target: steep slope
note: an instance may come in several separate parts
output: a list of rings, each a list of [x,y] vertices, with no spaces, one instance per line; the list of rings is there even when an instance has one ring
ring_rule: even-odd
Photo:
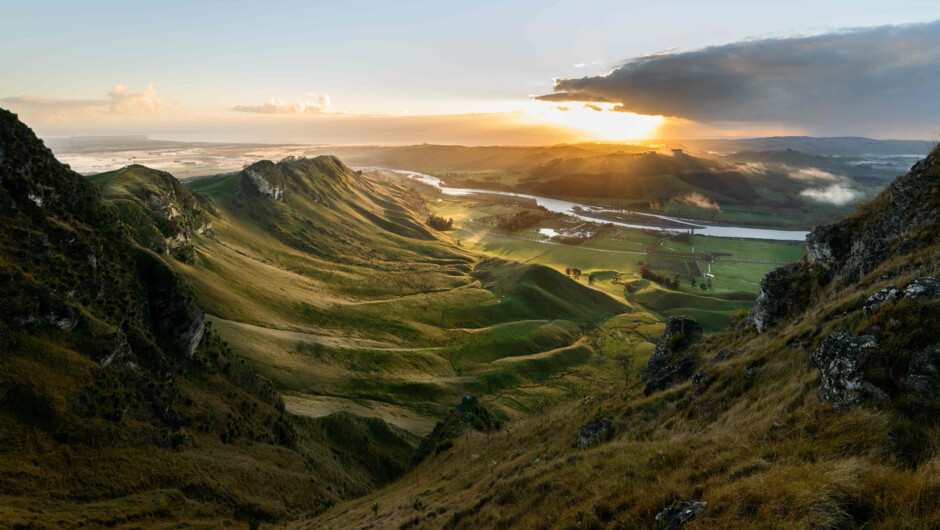
[[[178,259],[189,262],[194,259],[192,244],[192,234],[203,234],[211,231],[211,222],[208,212],[215,211],[207,198],[191,192],[169,173],[158,171],[139,165],[132,165],[115,171],[95,175],[90,179],[119,211],[120,221],[132,229],[132,235],[137,243],[160,254],[171,254]]]
[[[425,200],[414,189],[369,179],[330,156],[256,162],[235,173],[195,180],[186,186],[211,200],[215,209],[211,216],[213,237],[194,236],[195,262],[173,265],[192,282],[213,323],[234,352],[271,381],[284,396],[289,411],[317,418],[337,410],[380,418],[418,435],[426,434],[454,401],[468,392],[500,392],[495,408],[502,415],[517,415],[536,407],[539,400],[577,392],[581,379],[597,368],[592,348],[580,341],[583,333],[604,320],[629,308],[621,301],[544,267],[486,259],[461,248],[451,235],[428,227]]]
[[[937,225],[940,183],[940,148],[873,201],[839,223],[817,228],[807,240],[808,258],[769,273],[762,283],[761,302],[735,327],[701,338],[693,320],[671,317],[650,356],[637,352],[623,359],[623,380],[590,387],[588,397],[509,423],[496,433],[467,432],[389,487],[341,505],[312,520],[291,523],[293,527],[479,528],[484,527],[855,528],[934,528],[940,525],[940,284],[940,248]]]
[[[0,518],[4,525],[44,527],[151,525],[168,519],[214,525],[273,518],[309,510],[364,492],[395,477],[411,457],[413,438],[380,422],[347,416],[333,416],[316,420],[291,417],[271,385],[244,366],[207,322],[191,288],[157,255],[127,237],[137,233],[121,221],[126,210],[105,200],[89,181],[60,164],[27,127],[9,112],[0,111],[0,452]],[[159,175],[151,182],[134,175],[132,183],[168,184],[178,199],[189,196]],[[111,185],[120,185],[139,201],[124,173],[108,179]],[[352,437],[363,442],[350,446]]]

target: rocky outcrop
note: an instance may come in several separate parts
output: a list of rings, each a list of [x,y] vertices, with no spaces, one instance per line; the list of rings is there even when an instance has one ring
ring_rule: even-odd
[[[904,381],[904,388],[918,400],[922,402],[935,402],[940,400],[940,346],[936,345],[912,354],[908,371]]]
[[[483,432],[492,432],[501,428],[502,422],[474,396],[470,394],[466,394],[458,405],[452,409],[444,419],[438,422],[434,429],[423,439],[416,452],[414,459],[416,463],[432,454],[452,445],[453,439],[467,429]]]
[[[864,307],[866,314],[870,315],[876,312],[883,307],[889,304],[894,303],[904,294],[893,285],[888,286],[872,294],[866,301]]]
[[[656,523],[655,528],[658,530],[678,530],[682,528],[685,523],[693,519],[706,508],[707,502],[685,501],[677,501],[671,505],[657,515],[655,519]]]
[[[104,186],[112,200],[105,200],[89,180],[61,165],[34,134],[11,114],[0,109],[0,196],[9,207],[0,209],[0,254],[13,257],[0,263],[0,273],[4,289],[0,290],[0,322],[14,335],[41,335],[55,330],[56,340],[105,367],[133,367],[165,382],[170,374],[194,355],[205,332],[204,315],[190,289],[159,257],[133,243],[134,229],[127,224],[129,211],[140,214],[137,218],[174,222],[191,217],[197,200],[170,175],[135,165],[107,176]],[[114,203],[133,204],[133,208],[122,209]]]
[[[902,299],[907,299],[915,302],[920,301],[935,300],[940,298],[940,280],[932,277],[923,277],[912,280],[902,291],[892,285],[884,288],[872,294],[866,301],[864,306],[866,314],[871,315],[875,313],[883,307],[896,303]]]
[[[871,335],[858,336],[845,332],[839,332],[828,335],[813,354],[812,359],[820,373],[822,385],[818,392],[820,401],[832,404],[837,411],[848,411],[868,401],[882,401],[888,398],[886,393],[867,380],[865,372],[869,355],[877,346],[877,340]]]
[[[601,443],[609,440],[613,432],[613,417],[609,414],[604,414],[595,418],[579,428],[576,438],[577,448],[585,449],[599,445]]]
[[[940,280],[932,277],[922,277],[914,280],[904,289],[903,296],[912,301],[917,301],[934,300],[940,298]]]
[[[754,326],[759,333],[763,333],[774,326],[786,317],[788,313],[794,309],[795,301],[793,294],[798,288],[796,280],[802,270],[802,264],[798,262],[773,269],[762,278],[760,284],[760,290],[753,309],[749,314],[746,322]]]
[[[909,173],[895,180],[879,197],[855,214],[834,224],[816,227],[807,237],[807,253],[810,259],[832,273],[833,279],[843,284],[854,282],[864,274],[876,268],[894,254],[903,253],[917,245],[922,236],[932,241],[937,237],[933,230],[923,230],[934,225],[940,217],[940,204],[932,198],[930,191],[937,178],[939,162],[936,151],[925,159],[916,163]]]
[[[92,177],[103,193],[119,211],[120,220],[131,229],[131,234],[139,244],[159,254],[170,255],[189,263],[194,262],[194,251],[192,247],[192,239],[195,234],[212,235],[212,220],[205,207],[211,207],[211,201],[206,197],[198,197],[170,174],[140,165],[132,165],[116,171]]]
[[[641,374],[646,381],[644,392],[648,395],[652,393],[666,389],[687,379],[692,375],[695,365],[695,356],[690,353],[684,353],[687,349],[702,333],[702,328],[692,317],[671,317],[667,320],[665,329]]]
[[[268,160],[262,160],[251,165],[244,169],[243,173],[255,190],[262,195],[273,201],[281,201],[286,190],[285,178],[277,164]]]
[[[875,199],[850,216],[836,223],[816,227],[806,238],[807,256],[803,261],[772,270],[761,281],[760,293],[753,309],[745,322],[762,334],[781,321],[792,311],[809,302],[808,284],[823,286],[833,283],[842,286],[850,285],[894,256],[905,254],[920,246],[934,244],[939,236],[935,226],[940,217],[940,203],[937,199],[937,181],[940,176],[940,150],[935,150],[931,155],[915,164],[909,173],[897,179]],[[866,304],[866,311],[870,314],[908,294],[896,290],[893,286],[873,294]],[[937,296],[940,291],[940,281],[929,279],[909,286],[914,296]]]

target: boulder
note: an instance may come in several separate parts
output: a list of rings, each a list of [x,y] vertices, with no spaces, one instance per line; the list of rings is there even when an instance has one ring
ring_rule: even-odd
[[[913,301],[917,301],[932,300],[940,298],[940,280],[932,277],[922,277],[914,280],[904,289],[903,296]]]
[[[802,267],[799,262],[776,268],[767,273],[760,281],[760,290],[753,309],[748,316],[746,322],[755,327],[758,333],[763,333],[779,323],[793,308],[794,302],[791,295],[796,288],[795,280],[802,271]]]
[[[579,428],[577,435],[577,446],[582,449],[586,449],[597,445],[610,439],[613,431],[613,417],[609,414],[605,414],[595,418]]]
[[[695,367],[695,357],[690,353],[682,354],[702,333],[702,327],[693,319],[689,317],[670,317],[667,321],[665,330],[657,344],[642,374],[647,383],[644,391],[648,395],[652,393],[666,389],[687,379],[692,375]]]
[[[658,530],[680,530],[686,522],[693,519],[706,508],[707,502],[685,501],[677,501],[655,516],[656,524],[655,528]]]
[[[871,315],[886,305],[894,303],[904,294],[893,285],[890,285],[874,293],[866,300],[864,308],[867,315]]]
[[[822,381],[818,394],[820,401],[832,404],[837,411],[844,412],[852,409],[867,401],[884,401],[888,395],[865,379],[865,368],[869,355],[877,346],[877,340],[871,335],[856,336],[847,332],[830,333],[821,343],[819,347],[812,355],[812,360],[819,370]]]
[[[907,374],[904,381],[905,388],[917,399],[924,402],[930,402],[940,400],[940,346],[930,346],[925,350],[917,352],[912,355]]]
[[[724,362],[730,359],[734,356],[734,352],[727,349],[722,349],[716,353],[716,354],[710,362],[711,365],[713,365]]]

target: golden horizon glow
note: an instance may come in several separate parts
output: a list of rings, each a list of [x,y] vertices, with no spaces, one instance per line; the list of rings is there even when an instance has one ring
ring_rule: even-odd
[[[610,141],[621,140],[642,140],[654,138],[657,128],[666,120],[663,116],[650,116],[631,113],[612,111],[614,104],[589,104],[572,102],[564,105],[543,105],[536,116],[540,121],[563,126],[582,131],[590,135],[592,140]]]

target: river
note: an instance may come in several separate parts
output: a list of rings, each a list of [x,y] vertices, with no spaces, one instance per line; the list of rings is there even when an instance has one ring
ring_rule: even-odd
[[[376,169],[400,174],[436,188],[446,195],[462,196],[478,194],[495,195],[530,199],[550,211],[570,215],[586,221],[599,222],[609,222],[617,226],[644,229],[650,229],[683,232],[694,229],[696,235],[730,238],[788,241],[804,241],[808,232],[743,227],[699,221],[642,212],[626,212],[557,199],[519,193],[478,189],[449,187],[436,177],[414,171],[383,168],[362,168],[366,169]],[[623,222],[599,217],[606,214],[615,215],[619,213],[627,213],[651,218],[649,224]],[[667,221],[672,227],[657,226],[657,221]]]

